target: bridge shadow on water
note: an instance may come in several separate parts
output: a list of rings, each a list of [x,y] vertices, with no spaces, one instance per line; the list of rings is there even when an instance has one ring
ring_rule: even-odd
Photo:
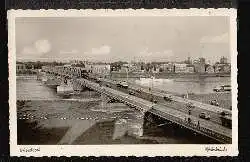
[[[113,138],[115,129],[115,120],[105,121],[96,123],[88,129],[75,139],[72,145],[82,145],[89,144],[87,145],[102,144],[164,144],[215,144],[219,142],[213,140],[209,138],[195,133],[189,130],[171,122],[166,120],[161,119],[151,113],[148,117],[146,113],[146,117],[150,120],[145,120],[143,126],[143,136],[139,137],[132,136],[125,132],[124,135],[116,139]],[[36,122],[31,123],[24,120],[18,120],[18,145],[26,144],[24,145],[35,145],[33,144],[42,145],[47,145],[51,144],[55,145],[59,143],[69,129],[69,127],[51,128],[52,129],[38,127]]]
[[[163,137],[167,139],[167,143],[177,144],[219,144],[219,142],[215,140],[200,134],[193,132],[193,131],[186,128],[170,121],[169,121],[149,112],[146,112],[144,116],[143,133],[144,136],[154,137],[157,136],[158,138]]]
[[[113,139],[114,131],[115,121],[110,120],[110,121],[99,122],[95,124],[81,135],[75,139],[72,145],[86,145],[84,144],[92,145],[99,144],[97,145],[108,144],[153,144],[158,142],[148,139],[138,139],[134,137],[130,136],[126,133],[121,137],[117,139]],[[18,120],[17,141],[18,145],[57,145],[67,132],[69,129],[69,127],[53,128],[50,129],[46,128],[37,127],[37,123],[35,122],[29,123],[31,122],[27,122],[24,120]],[[68,143],[63,143],[66,144]]]
[[[37,127],[37,122],[30,122],[23,120],[18,120],[17,123],[17,144],[20,145],[42,145],[57,144],[67,131],[68,131],[69,127],[52,128],[48,129],[48,128]]]
[[[52,119],[48,119],[48,123],[49,127],[41,127],[37,121],[17,119],[17,144],[33,145],[64,144],[82,145],[87,144],[218,144],[218,142],[207,137],[196,133],[188,129],[182,127],[165,119],[160,118],[152,113],[148,112],[141,116],[142,114],[138,116],[135,114],[141,114],[136,111],[124,111],[116,114],[118,114],[115,119],[111,118],[116,116],[112,114],[105,116],[106,120],[90,122],[93,124],[88,124],[88,121],[75,120],[72,125],[62,124],[67,121],[60,121],[60,119],[53,119],[58,121],[53,124]],[[100,115],[106,114],[106,112],[97,112],[87,109],[85,104],[85,109],[74,108],[80,105],[66,102],[64,103],[52,101],[48,102],[47,104],[42,101],[37,102],[30,105],[26,103],[28,108],[24,109],[22,105],[26,104],[18,102],[18,116],[21,113],[28,113],[27,112],[35,114],[35,111],[50,111],[45,108],[54,103],[58,107],[60,111],[65,107],[74,107],[73,112],[81,110],[85,114],[92,116],[96,113]],[[70,138],[68,143],[64,143],[60,142],[66,134],[71,133],[75,134],[74,139]],[[143,135],[138,137],[137,130],[143,130]],[[71,109],[65,108],[65,112]],[[30,107],[31,105],[35,106],[34,108]],[[75,130],[70,131],[73,127]],[[136,125],[139,127],[134,127]]]

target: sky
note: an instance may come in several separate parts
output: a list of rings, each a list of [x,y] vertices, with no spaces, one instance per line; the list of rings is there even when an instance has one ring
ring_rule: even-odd
[[[172,17],[168,16],[150,17],[137,17],[89,17],[67,18],[50,17],[16,18],[16,50],[17,60],[76,60],[103,61],[107,62],[120,61],[181,61],[190,57],[193,59],[203,57],[212,62],[218,61],[220,57],[224,56],[230,59],[229,34],[229,17],[217,16],[194,16]]]

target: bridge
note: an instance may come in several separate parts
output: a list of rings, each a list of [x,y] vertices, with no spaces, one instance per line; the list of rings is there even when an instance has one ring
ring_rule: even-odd
[[[176,104],[181,103],[178,108],[174,108],[166,104],[162,104],[154,103],[142,97],[128,94],[122,90],[111,87],[104,86],[100,83],[95,82],[88,78],[88,74],[86,68],[60,66],[52,67],[46,66],[42,70],[47,73],[59,77],[63,79],[70,80],[79,88],[86,87],[95,91],[112,99],[116,100],[120,102],[128,105],[132,108],[134,108],[144,113],[149,112],[161,118],[165,119],[195,132],[203,135],[213,139],[221,143],[232,143],[232,129],[215,122],[199,118],[197,115],[189,114],[182,110],[183,105],[180,105],[184,102],[192,102],[195,106],[205,110],[217,113],[218,110],[222,110],[231,113],[229,110],[225,110],[221,108],[216,108],[210,105],[197,102],[198,101],[185,100],[176,96],[172,97]],[[155,90],[154,92],[149,92],[160,97],[167,95],[163,92],[159,92]],[[106,80],[102,79],[101,82],[107,82],[111,83],[114,81]],[[129,85],[135,89],[136,89],[135,85]],[[144,91],[148,91],[145,88]]]

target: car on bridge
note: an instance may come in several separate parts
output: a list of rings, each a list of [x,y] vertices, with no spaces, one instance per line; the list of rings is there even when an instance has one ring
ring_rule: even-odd
[[[194,109],[195,107],[193,103],[192,102],[188,102],[186,105],[187,108],[190,109]]]
[[[141,93],[142,92],[141,88],[140,88],[136,89],[137,94],[138,93]]]
[[[157,103],[158,101],[156,99],[152,98],[149,100],[154,103]]]
[[[163,97],[165,101],[169,102],[173,101],[172,96],[165,96]]]
[[[117,82],[117,87],[119,87],[127,89],[128,87],[128,85],[126,81],[122,81],[118,83]]]
[[[210,100],[210,104],[215,106],[219,106],[219,104],[216,100],[212,100],[211,102]]]
[[[110,84],[106,84],[106,87],[111,88],[112,86]]]
[[[93,79],[97,82],[95,83],[100,83],[101,82],[101,78],[95,78]]]
[[[129,94],[131,95],[135,95],[135,92],[133,90],[129,90]]]
[[[206,120],[210,120],[210,115],[207,114],[203,112],[199,114],[199,117]]]

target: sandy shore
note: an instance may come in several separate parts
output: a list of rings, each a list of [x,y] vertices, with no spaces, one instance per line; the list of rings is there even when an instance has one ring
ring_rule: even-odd
[[[123,137],[119,139],[113,140],[114,127],[114,123],[117,118],[119,118],[125,114],[127,114],[126,112],[131,110],[124,107],[118,106],[117,108],[107,107],[104,109],[96,107],[94,112],[92,108],[99,104],[95,102],[87,102],[65,101],[66,100],[58,101],[44,101],[39,100],[35,101],[18,101],[17,106],[18,110],[17,114],[18,120],[18,144],[114,144],[118,144],[122,143],[126,144],[143,143],[152,143],[152,140],[140,140],[133,137]]]

